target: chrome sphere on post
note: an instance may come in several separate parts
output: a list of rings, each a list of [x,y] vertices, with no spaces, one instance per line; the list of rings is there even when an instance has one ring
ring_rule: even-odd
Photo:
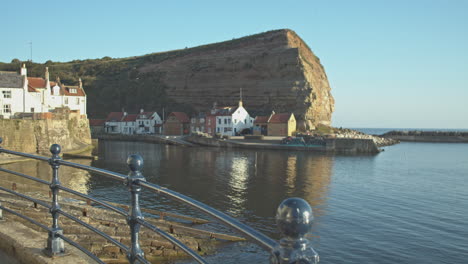
[[[133,154],[128,156],[127,161],[128,168],[133,172],[138,172],[142,170],[143,168],[144,163],[143,159],[140,155],[136,154]]]
[[[276,220],[277,225],[282,237],[277,247],[273,250],[270,262],[277,264],[286,264],[295,263],[314,264],[319,262],[319,256],[312,247],[309,240],[305,236],[310,232],[312,227],[313,213],[312,209],[306,201],[300,198],[288,198],[281,203],[277,209]]]

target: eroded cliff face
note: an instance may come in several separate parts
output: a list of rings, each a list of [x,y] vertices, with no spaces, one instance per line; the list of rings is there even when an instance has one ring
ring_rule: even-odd
[[[183,55],[173,56],[159,62],[147,62],[137,69],[139,74],[156,74],[165,85],[167,96],[179,103],[192,105],[196,111],[207,111],[215,101],[220,105],[236,105],[238,101],[241,87],[244,105],[248,111],[259,111],[268,112],[272,110],[278,112],[293,111],[298,121],[299,129],[309,129],[319,124],[330,125],[331,117],[334,107],[334,101],[325,71],[319,60],[300,37],[290,30],[276,30],[235,40],[194,48],[193,52],[188,52]]]

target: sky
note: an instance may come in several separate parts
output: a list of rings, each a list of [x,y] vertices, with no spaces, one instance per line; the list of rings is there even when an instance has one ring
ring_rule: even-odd
[[[325,68],[335,101],[335,110],[332,120],[333,126],[342,127],[421,128],[449,128],[468,129],[468,0],[404,0],[362,0],[254,1],[156,1],[86,1],[25,1],[3,1],[0,9],[3,25],[0,29],[0,62],[9,62],[15,58],[22,60],[30,59],[30,42],[32,42],[32,58],[34,62],[57,61],[67,61],[108,56],[115,58],[134,56],[195,46],[232,39],[276,29],[288,28],[294,30],[309,46],[320,59]]]

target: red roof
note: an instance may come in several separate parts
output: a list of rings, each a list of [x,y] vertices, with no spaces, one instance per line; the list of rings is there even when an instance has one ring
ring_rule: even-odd
[[[107,122],[120,122],[122,119],[124,115],[124,112],[113,112],[109,113],[106,119]]]
[[[270,116],[257,116],[254,121],[254,123],[268,123],[268,118],[269,120]]]
[[[46,88],[46,80],[42,78],[34,77],[28,77],[28,91],[31,92],[39,92],[35,89],[38,88]]]
[[[83,89],[78,86],[68,86],[62,85],[61,89],[61,93],[62,95],[71,96],[86,96]],[[70,93],[71,89],[76,89],[76,93]]]
[[[102,119],[89,119],[89,125],[92,126],[103,126],[106,120]]]
[[[171,112],[169,116],[173,115],[174,116],[182,123],[189,123],[190,121],[189,117],[183,112]]]
[[[293,113],[279,113],[277,114],[273,114],[270,119],[269,122],[270,123],[287,123],[289,120],[292,114]]]
[[[126,115],[122,121],[127,122],[135,122],[138,115],[136,114],[129,114],[127,115]]]
[[[59,84],[60,90],[60,95],[73,96],[86,96],[86,95],[83,88],[81,88],[78,86],[69,86],[61,84]],[[50,86],[51,88],[53,87],[57,85],[57,83],[52,81],[50,82]],[[76,93],[72,93],[70,92],[71,90],[69,89],[76,89]],[[51,95],[53,93],[52,89],[51,90]]]

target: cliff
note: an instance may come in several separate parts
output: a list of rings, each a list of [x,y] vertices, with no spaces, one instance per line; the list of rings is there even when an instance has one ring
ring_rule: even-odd
[[[78,60],[65,63],[46,62],[45,65],[29,63],[28,68],[32,74],[42,74],[44,66],[48,66],[52,76],[59,75],[63,81],[75,84],[80,76],[84,81],[88,98],[88,114],[94,118],[103,117],[110,111],[120,111],[123,107],[128,111],[136,111],[141,108],[154,109],[160,112],[164,106],[167,112],[176,110],[192,113],[196,111],[206,111],[216,102],[220,105],[236,105],[239,99],[239,92],[242,87],[244,105],[248,111],[267,112],[274,110],[278,112],[293,111],[298,121],[299,129],[311,128],[319,124],[329,125],[334,107],[334,101],[325,71],[319,60],[303,40],[293,31],[285,29],[271,31],[228,41],[179,50],[150,54],[142,56],[119,59],[104,58],[95,60]],[[9,64],[0,64],[0,70],[15,70],[17,66],[13,62]]]
[[[0,136],[3,140],[1,147],[12,150],[23,152],[40,154],[45,155],[50,155],[49,149],[52,144],[59,144],[62,148],[62,152],[79,149],[83,148],[91,144],[91,139],[88,120],[84,118],[72,118],[68,120],[28,120],[0,119]]]

